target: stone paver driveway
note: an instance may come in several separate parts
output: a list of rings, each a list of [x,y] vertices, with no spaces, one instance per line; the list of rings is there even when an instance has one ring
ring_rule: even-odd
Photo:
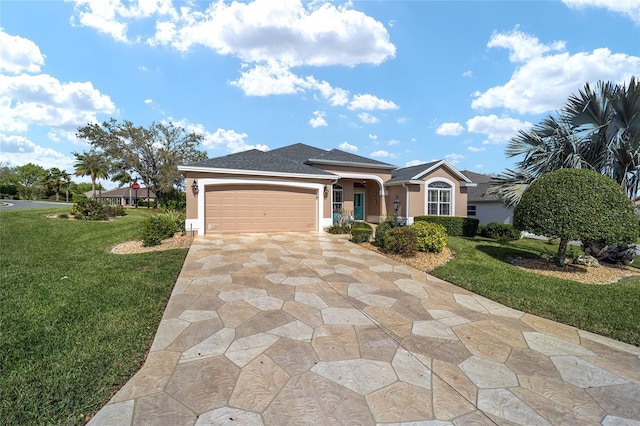
[[[326,234],[249,234],[197,237],[189,253],[144,366],[90,422],[94,425],[140,424],[169,425],[241,424],[254,425],[316,424],[320,425],[404,423],[413,425],[520,424],[619,425],[640,423],[640,349],[534,316],[516,311],[356,246],[343,237]]]

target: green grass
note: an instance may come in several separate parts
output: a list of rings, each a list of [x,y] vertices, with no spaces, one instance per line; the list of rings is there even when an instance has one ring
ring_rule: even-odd
[[[524,271],[509,264],[507,260],[516,256],[529,257],[540,255],[545,247],[551,252],[555,252],[558,248],[535,240],[525,239],[508,243],[500,243],[478,237],[474,238],[449,237],[449,246],[456,254],[456,258],[445,265],[431,272],[435,276],[510,307],[635,345],[640,347],[640,277],[627,278],[613,285],[587,285],[568,280],[558,279]]]
[[[0,424],[84,424],[86,416],[97,411],[112,395],[142,365],[187,252],[178,250],[131,255],[118,255],[108,252],[112,246],[134,238],[139,224],[150,212],[145,209],[128,210],[128,216],[118,218],[112,222],[93,222],[45,218],[46,214],[68,212],[69,209],[54,208],[50,210],[44,209],[0,212],[0,384]]]

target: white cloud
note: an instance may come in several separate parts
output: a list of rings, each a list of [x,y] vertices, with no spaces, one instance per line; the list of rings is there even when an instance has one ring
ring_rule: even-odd
[[[326,126],[328,126],[328,124],[324,118],[326,116],[326,112],[320,111],[314,111],[313,113],[314,117],[309,120],[309,124],[314,128]]]
[[[470,70],[466,71],[462,74],[463,77],[467,77],[468,78],[473,77],[473,72]]]
[[[331,106],[343,106],[347,104],[349,100],[349,91],[341,88],[335,88],[331,86],[328,82],[324,81],[315,84],[315,88],[321,93],[322,97],[330,102]]]
[[[70,173],[74,170],[73,165],[75,159],[66,156],[50,148],[46,148],[36,144],[24,136],[14,135],[8,135],[0,133],[0,152],[2,152],[3,161],[8,162],[9,166],[14,167],[23,165],[29,163],[37,164],[46,169],[56,167],[62,170],[66,170]]]
[[[497,144],[507,142],[520,130],[529,129],[533,124],[529,122],[507,117],[499,117],[493,114],[488,116],[476,116],[468,120],[466,124],[469,132],[483,134],[487,136],[487,143],[492,143]]]
[[[409,122],[409,118],[405,117],[400,117],[396,119],[396,121],[397,123],[403,125],[408,123]]]
[[[481,152],[486,150],[486,148],[484,147],[475,147],[471,146],[467,148],[469,149],[468,150],[472,152]]]
[[[535,37],[520,31],[517,28],[509,33],[494,33],[486,47],[501,47],[510,50],[509,58],[511,62],[526,62],[534,58],[540,57],[544,54],[553,51],[564,51],[566,46],[565,42],[561,41],[557,41],[547,45],[541,43],[539,39]]]
[[[146,104],[152,104],[153,102],[153,100],[151,99],[145,99],[144,102]]]
[[[580,9],[591,7],[597,7],[609,9],[611,11],[625,15],[635,22],[640,24],[640,3],[636,0],[563,0],[564,4],[571,8]]]
[[[3,46],[0,50],[0,71],[16,74],[24,72],[33,73],[39,72],[44,63],[44,56],[40,51],[39,47],[31,40],[18,36],[9,35],[0,28],[0,46]]]
[[[348,107],[349,110],[394,110],[399,108],[394,102],[382,99],[370,94],[358,94],[353,97]]]
[[[452,153],[450,154],[445,155],[445,159],[451,163],[452,164],[457,164],[461,161],[460,160],[465,158],[464,156],[459,154]]]
[[[356,152],[358,151],[358,147],[354,145],[349,144],[346,140],[339,145],[339,146],[342,150],[354,152]]]
[[[396,155],[384,150],[379,150],[371,153],[370,156],[376,158],[374,157],[389,158],[395,158],[398,156]]]
[[[388,145],[391,146],[392,146],[396,145],[400,143],[400,141],[393,139],[392,139],[388,141]]]
[[[93,28],[122,42],[142,40],[154,45],[169,45],[183,52],[195,46],[204,46],[222,55],[232,55],[248,62],[275,60],[290,65],[310,65],[314,66],[337,65],[352,66],[363,63],[379,64],[395,55],[395,46],[390,42],[388,33],[383,24],[362,12],[350,8],[351,4],[335,5],[330,2],[315,2],[307,4],[300,0],[257,0],[249,2],[233,1],[229,3],[218,1],[212,2],[204,9],[194,2],[180,3],[179,9],[175,8],[171,0],[71,0],[75,7],[74,24]],[[155,23],[155,34],[128,34],[134,22],[147,18]]]
[[[437,128],[435,133],[439,135],[448,136],[458,136],[464,132],[464,127],[459,123],[443,123]]]
[[[374,124],[378,122],[379,120],[378,118],[368,113],[364,112],[357,115],[360,120],[364,123],[370,124]]]
[[[43,125],[66,128],[75,128],[97,120],[97,113],[111,114],[117,110],[109,97],[93,87],[92,82],[73,82],[63,83],[48,74],[32,75],[22,74],[15,76],[0,75],[0,131],[9,132],[25,132],[30,125]]]
[[[412,161],[408,161],[405,165],[405,167],[409,167],[414,166],[421,164],[425,164],[427,163],[426,161],[418,160],[410,160]]]
[[[374,140],[374,141],[378,139],[378,136],[374,134],[370,134],[368,135],[369,139]]]
[[[233,130],[227,130],[219,128],[214,133],[204,132],[205,139],[204,139],[203,144],[205,148],[214,149],[221,149],[223,148],[233,153],[254,149],[265,151],[269,150],[268,146],[263,144],[251,145],[248,144],[243,140],[249,136],[245,133],[239,133]]]
[[[256,65],[246,71],[241,71],[241,76],[238,80],[229,82],[232,85],[238,87],[248,96],[262,96],[292,94],[301,92],[314,87],[314,80],[300,78],[292,73],[287,65],[273,61],[264,64]]]
[[[510,57],[512,61],[524,61],[515,70],[507,84],[490,88],[484,92],[476,92],[471,105],[473,109],[506,108],[522,113],[540,114],[561,108],[571,94],[575,94],[588,82],[594,83],[599,80],[618,82],[626,81],[632,76],[640,73],[640,57],[619,53],[613,53],[607,48],[596,49],[591,52],[581,52],[573,54],[556,51],[564,46],[560,41],[549,45],[543,45],[535,38],[515,31],[507,34],[494,34],[488,46],[506,47],[511,50]]]

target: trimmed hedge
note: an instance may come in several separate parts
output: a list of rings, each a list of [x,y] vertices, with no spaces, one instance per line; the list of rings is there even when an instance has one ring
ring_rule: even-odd
[[[496,222],[492,222],[487,224],[480,227],[479,235],[483,237],[501,241],[513,241],[517,240],[521,238],[521,232],[512,225],[504,223]]]
[[[403,226],[401,227],[397,227],[390,229],[385,233],[384,240],[384,250],[388,253],[397,254],[404,257],[410,257],[415,255],[418,250],[418,241],[413,227],[409,226]]]
[[[144,247],[159,245],[164,240],[173,237],[174,234],[179,231],[178,227],[174,219],[170,215],[164,214],[159,215],[155,215],[146,219],[142,222],[142,227],[140,231],[140,236]]]
[[[375,246],[382,248],[384,247],[384,237],[388,231],[394,227],[394,222],[386,220],[378,225],[375,232],[374,243]]]
[[[478,233],[479,220],[474,218],[447,216],[418,216],[414,218],[414,222],[429,222],[442,225],[446,230],[446,234],[449,236],[456,236],[473,237]]]
[[[354,222],[351,227],[351,241],[355,243],[359,243],[368,241],[373,233],[373,228],[368,223],[362,222]]]
[[[419,251],[440,253],[446,247],[447,241],[446,229],[442,225],[434,223],[419,221],[410,226],[414,228],[414,231],[416,235]]]

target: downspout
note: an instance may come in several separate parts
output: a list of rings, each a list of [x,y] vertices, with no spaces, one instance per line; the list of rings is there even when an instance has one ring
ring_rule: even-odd
[[[410,225],[409,220],[409,214],[410,208],[409,210],[410,205],[409,200],[409,188],[405,185],[407,184],[403,182],[402,185],[405,189],[406,207],[406,224],[409,225]]]

